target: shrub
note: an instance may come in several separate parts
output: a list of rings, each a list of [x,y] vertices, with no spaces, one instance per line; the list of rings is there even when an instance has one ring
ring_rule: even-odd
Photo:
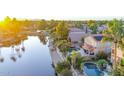
[[[64,76],[72,76],[72,74],[71,70],[70,70],[66,68],[62,70],[60,74]]]
[[[107,54],[104,52],[100,52],[96,55],[96,59],[99,59],[97,60],[102,59],[107,59]]]
[[[103,59],[100,59],[100,61],[99,59],[97,63],[98,65],[101,70],[105,69],[107,65],[107,61]]]
[[[66,69],[70,70],[71,68],[69,63],[65,61],[66,62],[62,62],[58,63],[56,67],[55,68],[55,69],[57,73],[61,73],[64,69]]]
[[[69,61],[71,64],[71,57],[69,56],[68,55],[66,59],[68,63]]]
[[[121,60],[121,66],[124,66],[124,58],[122,59]]]
[[[58,40],[60,41],[56,41],[55,46],[57,46],[60,50],[62,53],[66,55],[66,52],[67,54],[69,47],[70,49],[71,43],[69,41],[65,40]]]
[[[124,76],[124,67],[118,66],[117,65],[116,69],[113,70],[113,75],[116,76]]]
[[[82,63],[84,62],[84,58],[80,57],[79,56],[76,60],[76,61],[73,65],[75,69],[82,70]]]

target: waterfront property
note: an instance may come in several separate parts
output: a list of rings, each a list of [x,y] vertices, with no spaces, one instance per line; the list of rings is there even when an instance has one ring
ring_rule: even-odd
[[[0,75],[46,75],[44,76],[53,75],[71,75],[75,76],[84,75],[92,76],[109,75],[124,75],[124,61],[123,50],[120,48],[117,49],[117,58],[116,57],[115,49],[112,45],[111,42],[115,43],[115,40],[117,41],[116,43],[123,48],[123,44],[124,42],[120,39],[124,36],[121,34],[119,38],[114,38],[119,35],[118,33],[122,32],[118,32],[121,28],[118,28],[117,35],[113,35],[115,34],[115,29],[113,29],[117,27],[109,27],[109,22],[104,22],[92,21],[88,21],[84,22],[78,21],[71,22],[71,21],[43,21],[38,21],[36,22],[28,21],[21,22],[11,21],[6,24],[1,23],[0,26],[1,33],[0,34]],[[111,21],[115,23],[116,23],[121,26],[117,20]],[[113,64],[111,62],[117,61],[114,59],[118,59],[117,60],[118,64]],[[116,65],[117,69],[113,69],[113,65]],[[112,34],[109,40],[109,34]],[[108,31],[109,33],[105,32]],[[18,28],[17,26],[18,23]],[[56,74],[53,73],[55,72]]]
[[[104,36],[101,34],[93,34],[95,35],[90,35],[86,37],[85,37],[84,41],[84,45],[82,46],[84,50],[87,54],[94,55],[98,54],[99,52],[103,52],[107,53],[107,54],[111,52],[111,42],[108,41],[102,42],[102,40]]]

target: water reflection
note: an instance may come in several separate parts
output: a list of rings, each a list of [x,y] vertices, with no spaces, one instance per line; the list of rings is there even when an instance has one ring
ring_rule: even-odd
[[[24,53],[25,51],[25,49],[23,41],[22,44],[20,45],[22,45],[21,49]]]
[[[38,36],[40,41],[41,41],[42,44],[46,45],[47,41],[46,36],[42,33],[41,32],[39,36]]]
[[[1,39],[0,44],[0,62],[4,62],[4,57],[2,56],[2,52],[1,48],[6,47],[11,47],[11,52],[10,59],[14,62],[16,62],[17,58],[16,56],[18,56],[20,59],[22,56],[22,52],[21,54],[22,50],[24,53],[25,49],[24,44],[23,43],[25,39],[26,41],[28,36],[26,35],[16,35],[18,36],[13,35],[9,36],[11,35],[6,35],[9,37],[7,37],[4,35],[3,34],[0,38]]]
[[[0,46],[0,62],[2,63],[4,61],[4,57],[2,55],[2,51]]]
[[[18,61],[17,60],[17,58],[21,58],[22,56],[22,52],[26,52],[25,51],[24,41],[28,39],[28,35],[21,35],[13,36],[14,35],[8,37],[8,38],[4,36],[1,38],[6,38],[6,40],[2,39],[2,41],[0,41],[0,61],[1,63],[4,62],[4,57],[2,56],[2,52],[1,48],[4,47],[11,47],[11,52],[10,59],[14,62]],[[42,33],[39,33],[38,37],[41,43],[45,45],[47,44],[47,40],[46,36]],[[8,39],[9,38],[11,39]]]
[[[1,36],[0,39],[0,63],[1,61],[0,68],[0,75],[54,75],[54,70],[51,65],[51,58],[49,52],[49,48],[46,46],[48,46],[47,39],[45,36],[40,34],[41,35],[35,36],[21,35],[21,36],[19,35],[15,37],[11,37],[10,35],[10,39],[4,39],[3,41]]]
[[[10,59],[14,62],[16,62],[17,58],[16,57],[15,50],[14,46],[12,46],[11,51],[11,55]]]

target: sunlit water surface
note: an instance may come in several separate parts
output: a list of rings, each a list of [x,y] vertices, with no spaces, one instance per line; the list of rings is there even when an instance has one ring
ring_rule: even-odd
[[[16,45],[14,50],[12,47],[2,47],[1,50],[1,54],[0,56],[4,58],[4,61],[2,62],[0,62],[0,75],[4,75],[21,76],[50,76],[54,75],[54,70],[51,64],[52,64],[51,57],[49,52],[48,43],[46,45],[42,44],[38,37],[36,36],[29,36],[28,39],[23,42],[23,46],[25,47],[25,51],[23,51],[21,50],[22,45],[17,46]],[[13,55],[16,59],[16,61],[13,61],[11,58]],[[17,48],[21,49],[19,51],[16,51],[16,47]]]

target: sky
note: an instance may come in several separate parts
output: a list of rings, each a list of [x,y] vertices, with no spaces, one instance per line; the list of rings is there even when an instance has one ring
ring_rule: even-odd
[[[123,0],[0,0],[0,20],[1,20],[6,16],[21,18],[36,19],[66,19],[70,20],[70,19],[74,20],[81,19],[104,19],[121,18],[123,15],[124,17],[124,12],[122,12],[124,8],[123,3],[124,5]]]

